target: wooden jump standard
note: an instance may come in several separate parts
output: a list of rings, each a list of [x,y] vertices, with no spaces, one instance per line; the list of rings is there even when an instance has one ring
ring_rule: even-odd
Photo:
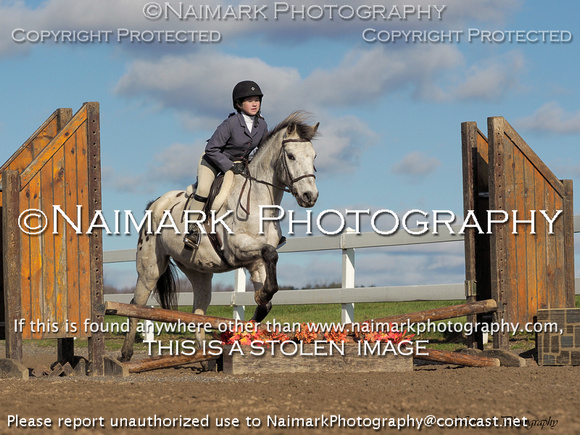
[[[487,124],[487,138],[478,128],[476,122],[466,122],[461,124],[463,173],[464,217],[471,211],[484,229],[488,223],[488,211],[518,212],[518,219],[530,219],[533,213],[542,210],[554,216],[557,211],[561,213],[552,226],[539,219],[533,233],[529,224],[520,225],[514,232],[513,221],[495,224],[493,231],[484,233],[471,226],[465,233],[465,256],[467,291],[467,301],[494,299],[499,307],[492,315],[482,314],[469,318],[468,322],[525,324],[533,321],[540,309],[574,308],[575,304],[574,287],[574,274],[573,191],[572,180],[560,180],[503,117],[489,117]],[[509,333],[501,331],[493,335],[495,349],[509,350]],[[483,334],[476,333],[467,338],[474,341],[467,346],[483,348]]]
[[[109,301],[105,303],[106,315],[118,315],[156,321],[176,323],[180,322],[209,325],[213,329],[226,326],[249,324],[249,322],[220,317],[196,315],[197,314],[157,308],[153,308]],[[374,319],[370,321],[375,324],[382,323],[417,323],[455,318],[473,314],[492,312],[498,308],[495,300],[484,300],[477,302],[433,309],[419,312]],[[123,375],[196,362],[208,361],[218,357],[199,354],[191,356],[161,356],[133,362],[123,363],[107,359],[106,364],[109,372]],[[415,359],[434,361],[445,363],[477,367],[492,366],[500,366],[499,359],[475,355],[469,355],[459,354],[455,352],[430,350],[426,351],[427,355],[414,355]],[[351,334],[356,329],[355,324],[345,325],[345,331]],[[266,329],[266,325],[262,324],[258,328]]]
[[[74,340],[78,338],[88,339],[89,363],[84,372],[93,375],[103,375],[104,338],[101,332],[93,333],[82,328],[68,328],[69,324],[82,325],[87,318],[94,324],[102,324],[103,284],[102,231],[79,234],[65,224],[64,219],[54,221],[46,231],[35,231],[48,222],[37,215],[32,219],[33,231],[25,232],[19,221],[31,208],[50,216],[57,205],[69,216],[80,214],[83,222],[88,222],[97,210],[101,210],[100,117],[98,102],[87,102],[73,115],[72,108],[57,109],[0,168],[0,339],[6,339],[6,358],[13,366],[17,366],[22,378],[28,378],[28,369],[22,365],[23,355],[22,341],[32,339],[57,339],[57,361],[62,365],[79,363],[74,354]]]

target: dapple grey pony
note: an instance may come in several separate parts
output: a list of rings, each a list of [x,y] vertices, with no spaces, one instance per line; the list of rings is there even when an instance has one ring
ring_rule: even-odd
[[[221,240],[222,250],[218,253],[204,234],[197,250],[185,250],[183,240],[183,234],[167,223],[172,222],[183,230],[187,208],[187,196],[185,191],[170,191],[153,202],[149,208],[154,231],[148,232],[143,226],[138,242],[136,262],[138,278],[132,304],[145,305],[151,293],[156,290],[162,308],[172,308],[176,299],[173,272],[173,263],[184,273],[191,283],[194,293],[193,312],[204,316],[211,300],[211,283],[213,274],[242,267],[248,270],[254,287],[257,306],[252,319],[260,322],[272,308],[271,299],[277,290],[276,267],[278,256],[276,250],[281,234],[278,221],[274,219],[281,210],[271,206],[279,206],[285,191],[291,192],[301,207],[313,207],[319,195],[314,176],[314,161],[316,154],[311,142],[317,134],[318,124],[311,126],[305,123],[307,116],[302,112],[295,112],[269,132],[253,158],[247,165],[245,175],[229,175],[232,180],[230,192],[219,209],[214,211],[216,219],[228,213],[223,219],[223,225],[216,225],[215,230]],[[130,326],[121,353],[120,361],[129,361],[132,355],[137,323],[137,319],[130,319]],[[264,228],[260,234],[260,223]],[[161,230],[156,230],[162,224]]]

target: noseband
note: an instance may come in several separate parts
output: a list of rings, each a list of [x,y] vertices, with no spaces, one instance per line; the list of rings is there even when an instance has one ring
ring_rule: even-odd
[[[290,181],[290,185],[285,184],[281,186],[268,182],[264,180],[260,180],[251,175],[247,161],[244,161],[245,167],[245,173],[241,174],[246,178],[240,192],[240,200],[244,191],[249,180],[250,184],[245,208],[240,201],[241,207],[244,212],[249,215],[249,204],[251,188],[251,182],[255,181],[259,183],[267,185],[279,190],[294,194],[294,183],[306,178],[313,177],[311,178],[317,179],[314,173],[310,174],[306,174],[293,178],[289,170],[287,160],[287,153],[284,147],[285,143],[296,142],[309,142],[309,140],[297,138],[299,139],[284,139],[282,142],[282,147],[280,159],[287,176]],[[314,168],[315,172],[316,168]]]

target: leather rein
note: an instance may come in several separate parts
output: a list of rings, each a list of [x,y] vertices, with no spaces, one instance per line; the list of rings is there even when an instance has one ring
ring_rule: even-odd
[[[245,169],[245,173],[240,175],[246,177],[240,193],[239,198],[242,210],[248,215],[250,215],[249,207],[251,188],[251,182],[253,181],[293,194],[293,185],[300,180],[311,177],[316,179],[316,175],[314,173],[310,174],[305,174],[292,179],[292,177],[289,170],[287,160],[287,153],[284,147],[285,143],[296,142],[310,142],[306,139],[296,139],[284,139],[282,142],[282,150],[280,153],[284,155],[280,157],[287,176],[290,181],[290,185],[283,184],[282,186],[277,185],[264,180],[260,180],[251,175],[247,160],[244,161]],[[246,185],[249,181],[249,185],[246,206],[244,206],[241,201],[242,196],[245,190]],[[315,172],[316,168],[314,168]]]

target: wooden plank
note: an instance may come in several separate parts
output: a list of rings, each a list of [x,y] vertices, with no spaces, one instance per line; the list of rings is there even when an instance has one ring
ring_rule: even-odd
[[[477,154],[477,146],[476,142],[477,126],[475,122],[465,122],[461,124],[462,148],[463,191],[464,216],[467,216],[470,210],[476,210],[477,189],[475,175],[475,170]],[[466,281],[476,281],[476,229],[470,228],[465,231],[464,241]],[[475,295],[471,298],[467,298],[467,302],[474,302],[476,299]]]
[[[51,231],[46,231],[41,235],[42,239],[42,250],[40,254],[43,258],[42,265],[42,284],[43,294],[41,299],[44,303],[40,318],[32,320],[44,324],[55,319],[56,310],[55,303],[55,237]],[[39,173],[41,188],[41,210],[51,210],[54,203],[53,196],[53,162],[51,158],[42,168]],[[41,329],[37,335],[33,334],[33,338],[41,338],[45,337],[45,332]]]
[[[500,367],[500,359],[476,355],[471,355],[455,352],[431,349],[422,350],[422,353],[426,353],[426,355],[415,355],[414,359],[431,361],[472,367]]]
[[[65,109],[61,108],[51,114],[47,119],[14,153],[0,168],[0,181],[2,177],[1,172],[6,169],[16,170],[20,172],[25,169],[38,154],[56,135],[68,121],[72,116],[72,109],[68,108]]]
[[[217,329],[222,325],[232,325],[236,322],[232,319],[212,316],[203,316],[191,313],[171,310],[126,304],[116,302],[106,301],[105,306],[106,314],[111,315],[118,315],[142,319],[147,319],[156,321],[169,322],[175,323],[180,322],[198,324],[209,324],[212,328]],[[245,321],[237,321],[238,325],[249,323]]]
[[[525,141],[521,137],[506,120],[500,117],[502,119],[503,129],[505,133],[511,140],[521,151],[528,159],[533,166],[538,170],[550,185],[558,194],[559,196],[563,196],[564,190],[562,183],[545,164]]]
[[[556,248],[556,257],[555,272],[553,286],[550,292],[552,296],[551,299],[551,308],[564,308],[566,304],[565,277],[565,262],[564,255],[565,251],[564,242],[564,216],[560,216],[554,226],[554,235],[552,236],[555,240]],[[556,192],[554,194],[554,210],[564,210],[564,202],[561,195]]]
[[[21,318],[20,263],[20,254],[21,232],[14,229],[18,228],[18,217],[20,213],[19,199],[20,185],[17,171],[5,170],[3,174],[3,185],[2,222],[3,244],[4,300],[6,312],[6,358],[22,361],[22,334],[15,330],[15,323]]]
[[[100,122],[99,103],[91,102],[83,105],[87,112],[86,132],[88,151],[88,188],[89,210],[90,216],[94,216],[96,211],[102,209],[101,194],[101,172],[100,149]],[[98,230],[91,235],[89,251],[90,255],[90,278],[91,318],[93,323],[102,325],[105,313],[103,309],[104,298],[103,281],[103,258],[102,235]],[[89,357],[91,374],[95,376],[104,375],[104,338],[102,332],[92,334],[89,340]]]
[[[59,325],[57,333],[51,332],[45,336],[53,338],[66,338],[65,327],[68,300],[67,295],[68,290],[67,275],[67,251],[66,238],[67,230],[64,220],[59,219],[59,224],[57,227],[57,234],[53,234],[54,246],[54,263],[55,267],[54,288],[54,316],[51,320]],[[65,184],[69,181],[65,179],[65,164],[64,143],[55,153],[52,158],[53,162],[52,180],[53,186],[53,205],[58,205],[64,209],[65,207]]]
[[[548,309],[547,291],[548,287],[548,281],[546,268],[547,266],[547,238],[548,226],[544,218],[540,218],[537,222],[536,257],[536,273],[537,305],[538,309]],[[536,206],[538,210],[547,210],[547,199],[546,197],[547,183],[542,175],[537,171],[535,172],[536,202]]]
[[[546,295],[547,309],[558,308],[554,306],[554,298],[553,291],[556,290],[555,283],[557,280],[557,246],[555,234],[546,234],[546,276],[547,280]],[[546,210],[556,210],[556,193],[552,188],[550,184],[546,182],[545,186]]]
[[[538,309],[537,284],[538,279],[537,268],[537,243],[540,236],[536,230],[536,234],[531,234],[531,225],[527,223],[524,227],[525,248],[525,257],[521,260],[525,263],[526,275],[526,281],[525,294],[518,296],[521,300],[525,308],[525,312],[521,314],[523,319],[527,322],[533,322]],[[524,204],[525,220],[531,219],[531,211],[535,210],[536,223],[541,217],[536,205],[536,193],[538,190],[535,183],[535,177],[536,171],[527,158],[524,162]]]
[[[369,322],[376,324],[396,324],[419,323],[429,321],[434,321],[443,320],[465,316],[470,314],[487,313],[496,311],[498,305],[494,299],[486,300],[438,308],[412,313],[391,316],[370,320]],[[357,323],[345,325],[345,332],[354,331],[361,326],[362,321]]]
[[[46,234],[52,231],[48,229],[43,234],[33,237],[29,237],[30,253],[30,269],[31,307],[30,320],[35,319],[41,319],[44,311],[44,289],[42,276],[43,262],[43,256],[42,254],[44,245],[43,241]],[[42,206],[40,195],[41,191],[40,186],[40,177],[36,176],[26,187],[30,193],[29,204],[31,208],[42,210]],[[37,333],[32,334],[29,328],[25,328],[25,338],[41,338],[42,334]]]
[[[79,282],[79,292],[80,322],[83,323],[87,319],[92,319],[91,289],[90,236],[85,233],[78,236],[79,252],[78,256]],[[89,185],[88,138],[84,134],[75,137],[75,143],[78,172],[77,173],[77,204],[82,205],[81,214],[82,222],[89,223],[91,218],[91,213],[89,205]],[[83,328],[80,332],[83,337],[88,337],[92,334]],[[83,130],[86,132],[86,125]]]
[[[161,356],[123,363],[123,364],[127,369],[128,373],[137,373],[159,369],[172,367],[218,359],[218,356],[206,355],[202,353],[199,353],[194,355]]]
[[[489,206],[491,210],[505,210],[504,177],[504,167],[503,130],[504,120],[500,117],[488,118],[489,164],[490,174],[489,178],[490,188],[489,196],[490,202]],[[490,269],[492,298],[498,302],[498,308],[493,317],[494,322],[500,323],[505,320],[505,310],[504,303],[506,298],[505,291],[505,284],[507,265],[505,225],[497,225],[490,236]],[[494,348],[509,350],[509,343],[507,334],[494,334]]]
[[[75,324],[80,329],[75,333],[68,333],[66,337],[80,337],[84,336],[81,329],[82,321],[80,301],[80,296],[81,292],[90,293],[86,288],[81,289],[79,285],[79,275],[80,271],[79,260],[79,238],[86,237],[81,234],[76,234],[72,228],[67,227],[66,232],[67,260],[67,304],[66,308],[67,314],[67,318],[70,324]],[[78,198],[77,192],[78,188],[78,173],[87,171],[83,168],[79,168],[77,164],[77,141],[75,136],[75,140],[67,140],[64,145],[65,163],[65,177],[66,181],[65,192],[65,205],[63,208],[68,216],[69,216],[76,222]]]
[[[84,122],[86,118],[86,111],[83,106],[74,116],[69,122],[55,137],[48,145],[44,147],[40,153],[35,157],[21,173],[21,185],[22,187],[26,186],[35,175],[37,173],[47,164],[62,145],[65,138],[73,134]]]
[[[21,305],[21,317],[28,325],[31,319],[32,293],[30,274],[31,269],[30,264],[30,259],[31,255],[30,246],[31,236],[21,232],[20,235],[21,245],[20,258],[20,269],[19,273],[20,279]],[[26,189],[19,192],[19,209],[22,211],[30,208],[29,203],[30,191]],[[26,333],[22,333],[22,338],[25,339],[29,338]],[[36,225],[35,219],[30,221],[30,225]],[[17,227],[16,230],[20,231]]]
[[[574,275],[575,271],[574,264],[574,227],[573,204],[573,185],[572,180],[563,180],[564,192],[564,217],[564,249],[565,271],[564,273],[566,308],[575,308],[575,282]]]
[[[565,262],[564,255],[565,251],[564,244],[564,216],[560,215],[560,216],[554,225],[554,236],[556,243],[556,273],[552,291],[552,308],[565,308],[566,304],[566,289],[565,291],[566,282],[564,278],[565,274]],[[564,201],[562,196],[555,194],[555,210],[564,210]]]
[[[489,146],[487,137],[478,129],[476,138],[478,153],[479,151],[478,159],[482,159],[477,163],[477,168],[485,168],[489,163]],[[480,178],[478,182],[480,186],[489,186],[489,173],[486,171],[478,171],[478,175]]]
[[[476,122],[465,122],[461,124],[462,148],[462,166],[464,217],[468,216],[471,211],[475,212],[477,208],[478,194],[476,173],[477,175],[477,137],[478,131]],[[466,302],[476,302],[477,296],[475,290],[477,282],[477,233],[475,228],[468,228],[465,233],[464,238],[464,247],[466,279],[466,285],[471,286],[472,291],[466,293]],[[479,338],[475,333],[468,336],[468,347],[478,347]],[[466,322],[474,324],[477,323],[477,315],[469,315]]]
[[[503,200],[503,209],[510,214],[510,220],[505,224],[501,224],[502,232],[505,242],[505,250],[503,254],[505,261],[505,268],[503,282],[503,291],[505,307],[505,321],[517,323],[518,311],[521,301],[520,296],[525,294],[526,281],[525,276],[525,265],[523,261],[525,254],[525,238],[518,234],[513,234],[513,210],[518,210],[520,214],[520,220],[523,212],[523,197],[524,191],[523,168],[523,155],[516,149],[511,141],[504,135],[502,139],[504,157],[502,190]]]

